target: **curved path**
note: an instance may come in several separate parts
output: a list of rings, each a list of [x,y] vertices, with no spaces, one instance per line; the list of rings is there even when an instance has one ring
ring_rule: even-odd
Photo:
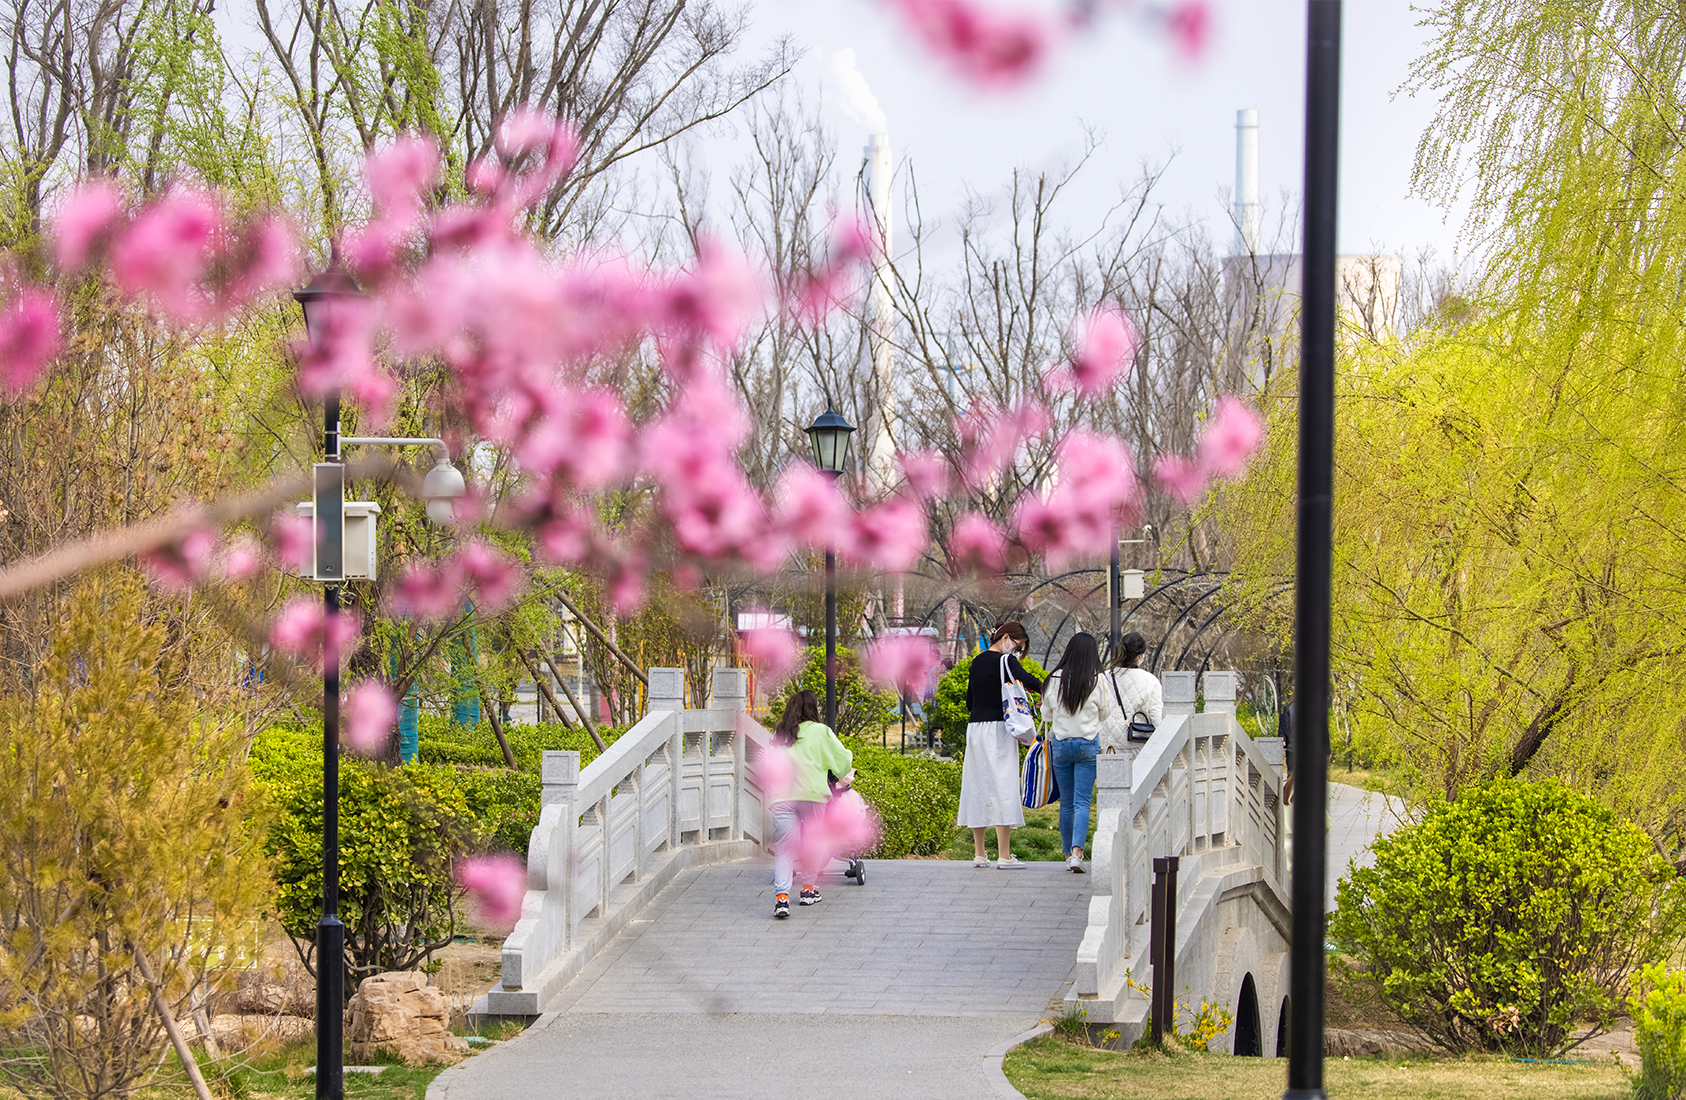
[[[762,861],[700,867],[683,873],[580,974],[527,1032],[442,1074],[428,1090],[429,1100],[617,1100],[682,1095],[696,1100],[781,1095],[794,1088],[806,1100],[861,1097],[960,1100],[1015,1095],[999,1072],[1002,1049],[1048,1015],[1059,1013],[1086,922],[1092,877],[1070,874],[1061,863],[1033,864],[1021,870],[974,869],[968,861],[870,861],[864,888],[829,875],[821,905],[795,909],[788,922],[771,920],[770,864]],[[1331,877],[1393,822],[1380,797],[1331,784]]]

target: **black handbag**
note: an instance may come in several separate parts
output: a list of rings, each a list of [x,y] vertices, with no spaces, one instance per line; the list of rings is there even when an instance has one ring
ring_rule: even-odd
[[[1126,731],[1126,740],[1130,743],[1144,743],[1150,740],[1156,729],[1155,725],[1149,720],[1144,712],[1138,710],[1133,713]],[[1108,676],[1118,707],[1123,709],[1115,678]]]

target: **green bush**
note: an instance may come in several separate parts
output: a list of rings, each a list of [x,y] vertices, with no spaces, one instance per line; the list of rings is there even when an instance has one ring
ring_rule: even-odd
[[[854,650],[839,646],[836,651],[838,664],[836,733],[841,737],[877,737],[892,722],[899,718],[899,698],[894,691],[875,690],[861,671],[859,658]],[[787,680],[770,702],[768,724],[775,724],[783,710],[785,701],[799,689],[813,690],[818,699],[823,721],[825,698],[825,660],[823,647],[807,647],[801,673]]]
[[[869,854],[872,858],[900,858],[910,855],[937,855],[947,848],[958,810],[960,770],[955,762],[908,755],[853,737],[846,742],[854,754],[855,779],[854,787],[879,815],[884,829],[879,845]]]
[[[413,969],[452,940],[458,890],[452,878],[453,860],[486,844],[459,785],[435,768],[390,768],[350,758],[341,763],[339,791],[340,833],[340,918],[346,927],[346,958],[353,982],[376,972]],[[322,894],[321,840],[323,791],[320,761],[297,743],[309,736],[296,731],[270,730],[257,741],[250,758],[255,779],[267,790],[280,811],[266,842],[276,886],[275,905],[281,923],[314,967],[310,952]]]
[[[1338,908],[1330,923],[1332,938],[1357,964],[1337,964],[1346,981],[1372,984],[1388,1008],[1449,1051],[1493,1050],[1547,1057],[1610,1025],[1637,967],[1664,959],[1678,941],[1682,914],[1678,875],[1639,828],[1556,781],[1529,782],[1501,779],[1469,790],[1374,845],[1375,866],[1353,870],[1338,886]]]
[[[1637,1100],[1674,1100],[1686,1094],[1686,971],[1668,971],[1661,963],[1644,967],[1639,984],[1629,1000],[1629,1011],[1634,1022],[1641,1059],[1641,1070],[1635,1091]]]
[[[939,681],[933,702],[928,711],[929,717],[928,729],[933,729],[938,733],[943,751],[957,760],[963,756],[969,711],[966,705],[966,697],[971,657],[967,658],[945,673]],[[1035,659],[1021,655],[1020,662],[1027,672],[1041,680],[1046,680],[1046,672]]]
[[[489,723],[482,722],[473,726],[454,725],[445,716],[423,715],[419,721],[418,760],[423,763],[472,765],[499,768],[506,766],[501,748]],[[596,757],[598,751],[589,734],[581,727],[568,728],[554,722],[540,725],[505,725],[505,734],[519,770],[538,774],[544,750],[576,750],[580,752],[582,768]],[[599,732],[606,744],[612,744],[624,730],[618,727],[600,727]]]

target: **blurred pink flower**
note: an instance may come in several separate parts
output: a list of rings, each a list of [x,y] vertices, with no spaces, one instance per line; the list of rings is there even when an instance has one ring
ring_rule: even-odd
[[[928,500],[945,496],[949,490],[950,484],[947,460],[940,452],[935,451],[903,452],[896,459],[910,488],[916,496]]]
[[[1175,45],[1186,60],[1196,61],[1204,54],[1209,38],[1211,26],[1210,4],[1205,0],[1181,0],[1170,12],[1166,18],[1167,28]]]
[[[863,656],[863,668],[868,678],[884,686],[895,686],[903,696],[920,697],[928,685],[932,671],[939,665],[939,657],[935,644],[926,635],[890,635],[870,642]]]
[[[80,268],[89,258],[91,253],[116,229],[122,215],[122,195],[117,186],[109,181],[100,180],[86,183],[79,187],[60,208],[53,224],[56,261],[60,267],[71,270]]]
[[[767,803],[781,801],[793,788],[795,780],[795,765],[786,746],[771,744],[760,750],[751,766],[752,775]]]
[[[1133,461],[1126,447],[1116,439],[1082,431],[1073,431],[1061,442],[1056,454],[1059,481],[1046,494],[1021,498],[1015,514],[1021,540],[1030,550],[1044,555],[1051,569],[1060,569],[1073,557],[1106,555],[1119,525],[1131,519],[1139,501],[1139,487],[1135,478]]]
[[[186,188],[176,188],[140,213],[118,237],[112,249],[111,269],[120,289],[129,297],[149,297],[159,311],[178,323],[197,323],[209,314],[209,303],[200,284],[210,262],[223,225],[215,205],[208,195]]]
[[[1257,414],[1241,400],[1228,394],[1219,399],[1204,432],[1197,453],[1198,459],[1209,474],[1216,477],[1233,478],[1244,470],[1247,460],[1257,448],[1264,435],[1264,426]]]
[[[846,858],[869,851],[875,846],[881,833],[881,825],[876,815],[858,792],[850,790],[829,801],[819,815],[804,825],[799,850],[800,863],[805,868],[817,873],[833,859]]]
[[[281,513],[272,521],[271,532],[274,542],[277,561],[286,569],[300,574],[314,562],[314,528],[312,520],[295,514]]]
[[[142,564],[155,582],[170,588],[183,589],[191,587],[208,576],[212,553],[217,543],[217,532],[208,528],[200,528],[190,532],[174,543],[142,555]]]
[[[905,573],[917,562],[928,544],[928,531],[924,512],[917,504],[904,498],[893,497],[885,502],[854,512],[848,536],[840,542],[839,553],[880,570]]]
[[[1154,465],[1154,478],[1174,497],[1186,506],[1194,503],[1203,493],[1208,479],[1205,472],[1197,461],[1169,454],[1159,456]]]
[[[971,571],[1000,572],[1006,565],[1006,541],[1001,532],[985,517],[976,513],[966,513],[956,524],[950,537],[951,570],[958,573]]]
[[[664,325],[678,332],[705,335],[720,349],[730,349],[736,345],[744,324],[761,305],[761,291],[754,272],[742,255],[715,241],[706,238],[699,244],[696,264],[691,270],[672,279],[662,302]]]
[[[330,644],[338,657],[343,658],[349,645],[360,634],[357,619],[353,613],[342,610],[334,617],[334,628],[331,638],[325,634],[325,608],[320,600],[309,597],[299,597],[286,604],[271,629],[270,642],[279,650],[321,666],[324,644]]]
[[[457,614],[462,608],[463,600],[464,576],[454,559],[447,559],[436,565],[415,561],[406,567],[393,591],[392,602],[397,612],[425,619],[439,619]]]
[[[805,463],[794,463],[786,468],[778,481],[775,492],[781,525],[804,546],[817,549],[836,542],[843,534],[850,520],[850,511],[833,478]]]
[[[62,349],[60,322],[56,304],[49,293],[33,287],[26,287],[18,292],[0,313],[0,384],[11,394],[30,388]]]
[[[631,615],[642,604],[646,594],[648,559],[642,552],[623,547],[615,560],[608,579],[608,589],[611,605],[618,615]]]
[[[1085,397],[1093,397],[1106,392],[1128,371],[1139,343],[1138,331],[1128,315],[1111,306],[1102,306],[1091,312],[1082,324],[1078,339],[1078,346],[1070,365],[1070,374],[1077,390]]]
[[[575,564],[584,560],[590,552],[592,544],[592,520],[588,514],[580,510],[569,507],[560,509],[540,524],[537,530],[539,556],[553,564]]]
[[[1038,17],[1024,12],[1011,12],[974,0],[885,0],[905,20],[930,51],[945,60],[962,76],[982,86],[1010,86],[1020,84],[1038,72],[1050,48],[1051,28]]]
[[[1046,408],[1035,400],[1025,399],[1007,409],[979,405],[957,420],[956,426],[961,441],[966,483],[974,488],[980,488],[1013,462],[1022,444],[1047,432],[1049,420]]]
[[[368,679],[359,683],[348,692],[344,704],[343,739],[354,752],[367,756],[374,756],[386,741],[399,717],[399,709],[387,687],[378,680]]]
[[[229,304],[235,306],[248,302],[277,288],[291,285],[297,279],[299,264],[298,243],[291,227],[284,218],[270,216],[256,219],[239,238],[230,261],[232,272],[227,289]]]
[[[455,555],[455,565],[464,579],[478,593],[477,610],[497,611],[510,603],[523,578],[521,562],[502,551],[477,541],[469,543]]]
[[[248,535],[242,535],[231,541],[224,552],[221,563],[221,572],[224,579],[234,581],[247,579],[257,574],[262,565],[262,552],[257,540]]]
[[[525,864],[513,854],[470,857],[458,862],[455,869],[456,878],[472,899],[479,919],[486,924],[502,928],[511,928],[520,920],[527,884]]]
[[[801,641],[793,631],[781,628],[758,628],[743,631],[741,635],[742,653],[759,666],[760,680],[765,687],[772,688],[782,683],[799,664],[802,656]]]
[[[859,265],[873,255],[877,248],[874,231],[862,219],[846,219],[834,227],[830,248],[823,264],[798,283],[794,291],[795,315],[810,324],[817,324],[839,304],[859,275]]]
[[[437,180],[440,158],[438,147],[431,139],[420,137],[401,137],[389,146],[370,155],[365,162],[365,173],[370,193],[381,219],[402,224],[410,223],[424,206],[424,192],[433,186]]]

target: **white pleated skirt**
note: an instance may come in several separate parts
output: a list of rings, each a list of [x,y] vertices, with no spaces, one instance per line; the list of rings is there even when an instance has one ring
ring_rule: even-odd
[[[968,723],[963,761],[957,826],[971,828],[1001,825],[1022,826],[1025,821],[1019,791],[1019,744],[1007,731],[1005,721]]]

